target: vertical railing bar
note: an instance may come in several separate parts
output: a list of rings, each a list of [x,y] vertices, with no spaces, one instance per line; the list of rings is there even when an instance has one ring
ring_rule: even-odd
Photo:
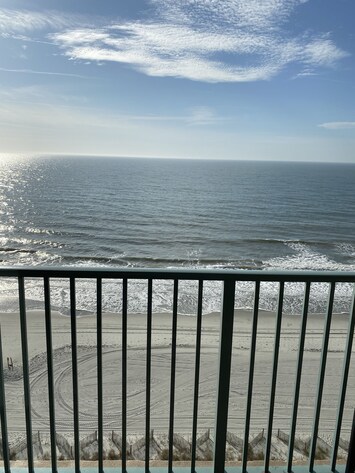
[[[56,473],[57,469],[56,435],[55,418],[54,386],[53,363],[52,336],[51,311],[50,300],[50,284],[49,277],[45,276],[44,279],[44,292],[45,314],[46,340],[47,358],[48,382],[49,411],[50,425],[51,460],[52,472]]]
[[[200,366],[201,344],[202,316],[203,292],[203,280],[199,280],[198,295],[197,319],[196,334],[196,341],[195,364],[195,375],[194,394],[193,417],[192,435],[191,456],[191,473],[195,473],[196,459],[197,433],[198,404],[199,388]]]
[[[340,436],[343,417],[348,378],[351,358],[353,341],[354,330],[355,326],[355,286],[353,295],[352,306],[350,314],[345,353],[344,358],[342,379],[337,414],[336,428],[334,434],[332,455],[331,458],[331,471],[335,472],[336,468],[338,449]]]
[[[345,473],[354,473],[355,471],[355,408],[354,410],[352,424],[350,437],[348,455],[347,461],[345,469]]]
[[[305,286],[302,320],[300,333],[298,354],[297,371],[294,392],[292,416],[290,431],[288,450],[288,455],[287,472],[290,473],[292,472],[292,468],[294,447],[297,418],[299,399],[301,379],[303,363],[304,350],[306,331],[308,315],[308,311],[310,292],[311,283],[307,282]]]
[[[70,276],[70,302],[71,324],[71,333],[72,355],[72,372],[73,394],[73,406],[74,428],[74,449],[75,471],[76,473],[80,473],[80,450],[79,427],[79,409],[78,386],[78,377],[77,354],[77,339],[76,316],[76,299],[75,278]]]
[[[122,464],[121,462],[122,473],[126,473],[127,469],[127,278],[122,279],[122,450],[121,454]]]
[[[97,284],[97,330],[97,384],[98,406],[98,473],[103,473],[104,469],[103,468],[103,381],[102,358],[102,278],[98,277],[96,282]]]
[[[173,307],[172,330],[172,339],[171,362],[171,373],[170,396],[170,405],[169,428],[169,443],[168,466],[168,473],[172,473],[173,461],[173,447],[174,425],[174,414],[175,392],[175,383],[176,361],[176,352],[177,330],[177,321],[178,299],[178,280],[174,279]]]
[[[1,324],[0,327],[0,410],[1,422],[2,444],[3,455],[4,473],[10,473],[10,459],[9,454],[8,433],[7,426],[6,403],[4,381],[3,360],[2,343]]]
[[[24,278],[20,275],[18,279],[19,289],[19,299],[20,319],[22,354],[23,371],[24,393],[25,412],[26,422],[26,434],[28,462],[28,469],[29,473],[34,473],[33,454],[32,432],[31,409],[30,387],[29,372],[28,350],[27,329],[26,316],[25,295]]]
[[[278,364],[281,330],[282,314],[283,308],[284,286],[284,281],[280,282],[279,293],[278,307],[276,320],[275,335],[274,349],[273,362],[273,368],[271,384],[270,402],[267,432],[265,450],[265,454],[264,471],[267,473],[269,472],[270,457],[271,449],[272,433],[274,410],[276,389],[277,377]]]
[[[315,406],[315,410],[312,433],[309,456],[309,471],[313,472],[314,463],[317,443],[319,423],[323,390],[327,357],[329,339],[333,307],[335,288],[335,281],[330,284],[327,314],[325,321],[320,367],[319,373],[317,394]]]
[[[150,414],[151,392],[151,351],[152,329],[152,281],[151,277],[148,281],[148,285],[147,316],[147,337],[146,360],[146,420],[145,443],[145,472],[149,473],[150,453]]]
[[[242,472],[246,473],[247,468],[248,454],[249,440],[250,422],[251,414],[252,398],[253,390],[254,370],[255,364],[256,346],[257,336],[258,314],[259,309],[260,287],[260,281],[256,281],[255,285],[254,304],[253,313],[252,332],[250,352],[249,372],[248,387],[246,414],[244,434],[243,450],[242,465]]]
[[[219,366],[217,390],[217,402],[216,419],[214,453],[214,473],[224,473],[225,463],[227,427],[228,417],[229,394],[231,366],[233,337],[234,314],[235,292],[235,280],[224,280],[221,322],[219,350]]]

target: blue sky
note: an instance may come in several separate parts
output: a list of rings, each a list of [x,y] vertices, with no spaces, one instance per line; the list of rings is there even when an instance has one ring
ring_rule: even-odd
[[[129,156],[139,156],[355,162],[355,41],[354,34],[355,2],[350,0],[139,0],[90,2],[86,0],[36,1],[2,0],[0,9],[0,153],[60,153]]]

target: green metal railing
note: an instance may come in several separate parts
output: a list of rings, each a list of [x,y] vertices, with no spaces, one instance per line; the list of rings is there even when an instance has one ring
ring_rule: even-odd
[[[279,286],[272,368],[272,375],[267,424],[263,471],[270,472],[271,445],[273,426],[285,282],[301,282],[305,285],[297,364],[289,438],[287,465],[286,469],[288,473],[292,472],[304,350],[311,285],[320,282],[329,283],[329,295],[323,335],[316,399],[313,415],[312,433],[309,451],[309,464],[303,469],[313,473],[318,435],[335,290],[337,283],[355,283],[355,273],[321,272],[222,271],[193,270],[101,269],[76,269],[0,268],[0,277],[14,278],[18,280],[26,430],[28,472],[34,473],[31,410],[31,390],[29,374],[29,358],[27,340],[27,321],[25,287],[25,278],[43,278],[45,317],[50,430],[51,446],[51,467],[53,473],[57,473],[56,436],[51,315],[50,286],[51,280],[61,278],[70,279],[70,303],[73,403],[75,473],[80,473],[80,425],[79,406],[76,311],[76,279],[96,279],[97,355],[98,460],[98,473],[104,472],[103,437],[103,389],[102,336],[102,282],[106,279],[122,279],[122,338],[121,342],[122,358],[121,374],[122,390],[122,435],[121,470],[125,473],[127,469],[127,291],[128,281],[140,279],[148,282],[147,301],[146,378],[145,455],[145,472],[150,472],[149,446],[150,442],[152,317],[153,280],[173,280],[173,292],[169,428],[168,473],[173,472],[173,448],[177,335],[179,280],[198,281],[198,296],[196,330],[194,388],[192,422],[191,473],[196,471],[196,444],[199,398],[202,308],[204,281],[223,281],[223,299],[221,311],[220,345],[214,440],[214,473],[223,473],[225,469],[229,394],[231,370],[236,283],[240,281],[253,281],[255,285],[247,395],[243,450],[241,466],[242,473],[246,473],[248,468],[248,444],[250,428],[260,293],[260,284],[265,281],[274,281]],[[353,297],[348,329],[335,425],[330,470],[337,471],[337,460],[352,350],[355,321],[355,305]],[[10,465],[2,352],[0,330],[0,407],[3,457],[5,473],[10,473]],[[355,444],[353,431],[349,448],[348,473],[353,473]]]

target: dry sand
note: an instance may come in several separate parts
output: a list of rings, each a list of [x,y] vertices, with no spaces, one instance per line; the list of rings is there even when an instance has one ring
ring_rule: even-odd
[[[152,352],[151,427],[157,433],[168,433],[169,407],[171,340],[172,314],[153,314]],[[80,429],[81,433],[90,433],[97,429],[97,395],[96,318],[92,316],[77,317]],[[195,359],[196,317],[178,315],[175,415],[175,431],[191,436]],[[145,425],[146,315],[128,314],[128,434],[144,433]],[[0,314],[5,374],[6,399],[9,431],[14,433],[24,431],[24,409],[19,314]],[[106,313],[103,317],[104,406],[104,432],[121,429],[121,315]],[[52,316],[55,385],[56,423],[58,432],[70,432],[73,428],[70,318],[54,312]],[[242,436],[245,418],[252,312],[237,310],[235,316],[229,418],[228,430]],[[33,430],[49,431],[47,374],[44,313],[39,311],[27,313],[28,343],[29,348]],[[251,425],[251,433],[255,435],[267,426],[274,343],[275,314],[261,311],[259,317]],[[284,316],[283,317],[275,408],[274,429],[289,430],[295,377],[301,316]],[[203,317],[198,428],[200,432],[214,427],[220,320],[220,314],[210,314]],[[327,439],[331,439],[334,428],[349,317],[345,315],[333,315],[319,433]],[[309,436],[311,432],[323,333],[324,315],[310,315],[308,321],[297,430],[298,435]],[[355,405],[355,369],[352,361],[349,380],[342,436],[348,440],[353,409]],[[14,361],[14,371],[7,370],[6,359],[9,355]]]

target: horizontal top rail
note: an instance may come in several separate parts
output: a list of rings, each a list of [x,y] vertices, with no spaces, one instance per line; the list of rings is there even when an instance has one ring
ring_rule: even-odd
[[[38,277],[61,278],[94,278],[117,279],[123,278],[134,279],[159,279],[202,280],[225,281],[229,280],[242,281],[307,282],[355,282],[355,272],[325,271],[286,271],[264,270],[233,270],[181,269],[122,268],[93,268],[91,267],[78,269],[69,267],[17,267],[0,267],[0,276],[5,277],[29,277],[34,278]]]

